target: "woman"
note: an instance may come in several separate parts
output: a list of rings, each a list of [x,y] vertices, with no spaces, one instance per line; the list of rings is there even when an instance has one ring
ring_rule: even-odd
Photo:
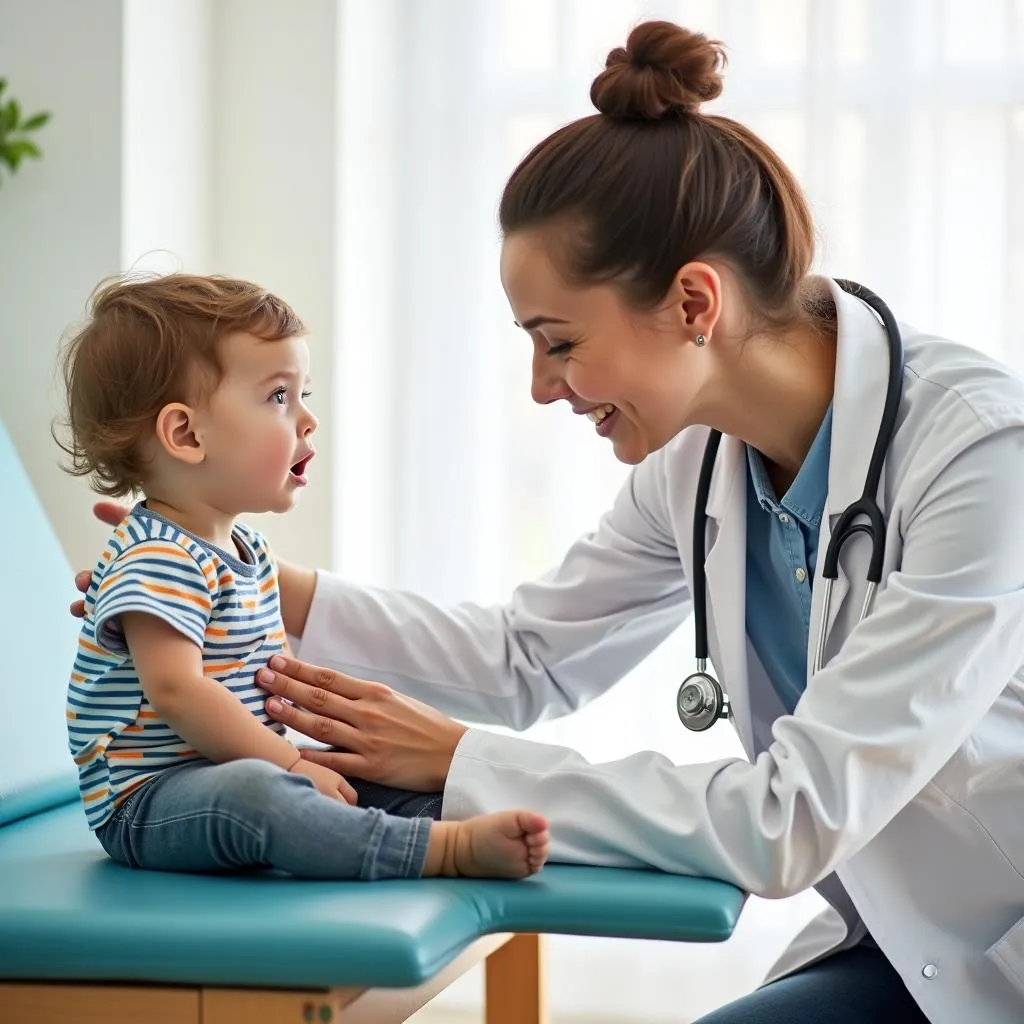
[[[420,791],[443,790],[446,818],[521,804],[548,816],[553,859],[715,876],[771,899],[816,886],[843,918],[838,932],[811,925],[773,972],[779,979],[704,1019],[708,1022],[818,1021],[825,1002],[829,1020],[1007,1024],[1024,1019],[1024,824],[1020,809],[1024,780],[1024,553],[1017,511],[1024,506],[1024,385],[975,351],[903,328],[902,392],[876,498],[887,526],[879,587],[862,622],[871,545],[858,534],[844,548],[827,610],[821,564],[839,513],[862,495],[884,406],[890,365],[886,331],[865,304],[832,281],[811,277],[813,231],[807,205],[792,175],[766,145],[740,124],[699,110],[721,91],[719,44],[667,23],[640,24],[592,85],[597,115],[572,123],[541,142],[514,171],[501,200],[502,280],[516,320],[532,343],[534,400],[568,402],[634,471],[595,534],[579,539],[553,574],[518,588],[506,606],[439,608],[412,595],[353,586],[329,574],[282,567],[282,584],[303,611],[286,624],[303,656],[264,681],[271,715],[341,750],[307,754],[347,775]],[[692,543],[695,516],[705,514],[708,641],[749,760],[675,766],[653,752],[594,766],[572,751],[466,728],[444,715],[523,728],[542,718],[569,713],[609,688],[675,628],[704,590]],[[710,427],[723,434],[703,508],[694,501]],[[985,301],[964,260],[964,301]]]

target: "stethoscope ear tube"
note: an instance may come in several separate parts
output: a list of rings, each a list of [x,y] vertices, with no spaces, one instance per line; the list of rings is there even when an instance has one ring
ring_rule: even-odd
[[[716,458],[722,436],[720,431],[712,429],[709,433],[699,474],[695,505],[692,542],[693,568],[693,579],[692,594],[694,609],[696,657],[699,668],[702,672],[709,656],[706,611],[707,596],[705,562],[706,552],[707,506]]]

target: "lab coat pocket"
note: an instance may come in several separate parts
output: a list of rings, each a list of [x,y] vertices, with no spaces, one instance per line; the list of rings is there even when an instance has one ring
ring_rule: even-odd
[[[1024,918],[1021,918],[998,940],[988,949],[986,954],[998,967],[1004,975],[1014,986],[1020,995],[1024,996]]]

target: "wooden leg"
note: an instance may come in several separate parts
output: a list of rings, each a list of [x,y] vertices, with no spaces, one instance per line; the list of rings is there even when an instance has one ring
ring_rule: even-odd
[[[485,964],[486,1024],[549,1024],[550,1019],[547,1006],[542,937],[535,934],[519,934],[488,957]]]
[[[7,1024],[82,1024],[200,1024],[199,994],[197,989],[137,986],[18,983],[0,982],[0,1020]]]

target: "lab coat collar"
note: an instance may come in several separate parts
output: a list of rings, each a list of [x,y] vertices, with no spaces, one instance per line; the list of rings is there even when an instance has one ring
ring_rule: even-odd
[[[878,428],[881,422],[888,380],[889,353],[885,329],[866,304],[842,290],[834,281],[828,280],[827,284],[835,300],[838,320],[837,347],[827,505],[830,516],[836,516],[861,497]]]
[[[720,521],[745,500],[745,487],[740,490],[739,485],[746,483],[746,451],[744,442],[737,438],[729,435],[722,435],[711,482],[706,509],[709,519]]]
[[[745,622],[746,598],[745,561],[747,467],[745,444],[737,438],[725,435],[721,440],[708,497],[707,509],[709,528],[707,532],[708,546],[705,563],[707,583],[709,640],[717,654],[713,662],[729,695],[733,720],[745,749],[753,750],[753,730],[747,680],[747,652]]]
[[[878,427],[881,421],[888,379],[888,346],[884,328],[869,308],[860,300],[846,293],[832,279],[821,279],[823,285],[829,288],[837,307],[837,349],[830,446],[827,507],[830,516],[836,516],[861,496]],[[722,438],[709,493],[707,512],[711,519],[722,520],[746,493],[738,494],[736,475],[745,470],[745,448],[742,441],[727,435]]]

